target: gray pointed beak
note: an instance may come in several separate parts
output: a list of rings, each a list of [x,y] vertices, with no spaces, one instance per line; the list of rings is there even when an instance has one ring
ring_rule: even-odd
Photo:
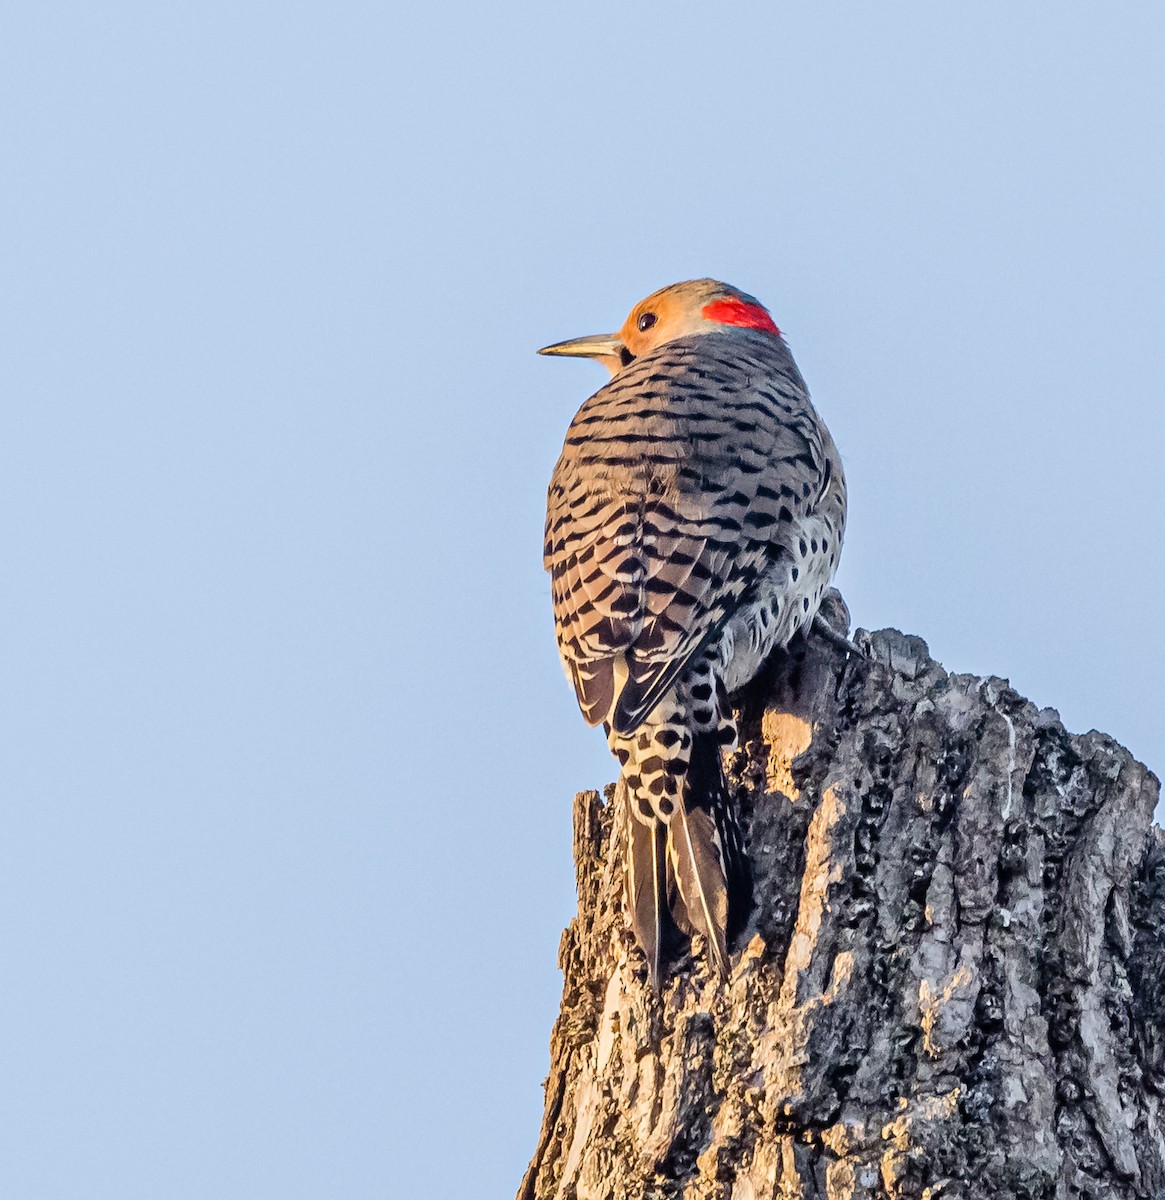
[[[571,356],[597,358],[618,357],[623,348],[622,342],[614,334],[604,334],[577,338],[546,346],[537,351],[540,355],[559,356]]]

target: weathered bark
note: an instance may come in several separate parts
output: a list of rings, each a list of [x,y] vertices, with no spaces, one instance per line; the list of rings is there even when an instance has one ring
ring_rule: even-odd
[[[703,948],[674,966],[662,998],[652,997],[622,909],[622,801],[584,791],[574,805],[579,912],[563,936],[559,959],[565,978],[561,1012],[554,1029],[541,1140],[519,1194],[522,1200],[673,1197],[761,1200],[777,1197],[1165,1197],[1165,837],[1150,825],[1159,785],[1153,775],[1104,734],[1070,736],[1053,710],[1039,711],[1001,680],[947,674],[918,639],[893,631],[857,634],[862,659],[813,638],[774,666],[742,699],[742,749],[731,766],[753,868],[755,909],[734,950],[728,982],[711,977]]]

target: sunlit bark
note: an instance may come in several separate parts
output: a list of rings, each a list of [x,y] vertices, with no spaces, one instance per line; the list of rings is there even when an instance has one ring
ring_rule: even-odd
[[[663,1197],[769,1200],[779,1197],[1145,1197],[1165,1196],[1165,837],[1150,825],[1159,787],[1154,776],[1104,734],[1068,735],[1053,710],[1039,711],[1000,680],[946,674],[918,639],[886,631],[856,635],[863,659],[815,639],[776,666],[742,698],[744,743],[731,768],[749,836],[756,908],[734,947],[729,981],[710,975],[703,946],[674,965],[661,999],[651,995],[623,913],[619,804],[584,792],[575,801],[575,850],[581,904],[562,941],[563,1002],[552,1036],[544,1126],[520,1197],[534,1200]]]

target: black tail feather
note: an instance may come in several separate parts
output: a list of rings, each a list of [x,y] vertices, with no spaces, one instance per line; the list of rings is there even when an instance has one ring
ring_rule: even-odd
[[[669,849],[676,874],[678,894],[673,901],[673,915],[680,928],[701,933],[708,939],[710,952],[721,974],[728,974],[728,937],[744,925],[750,903],[750,880],[740,830],[728,797],[718,741],[712,733],[694,738],[682,808],[673,820],[670,831]]]
[[[645,824],[628,813],[628,840],[627,885],[632,926],[637,940],[646,957],[651,985],[657,993],[660,989],[668,923],[667,828],[658,820]]]
[[[727,937],[728,903],[727,880],[722,861],[713,816],[707,808],[683,805],[669,827],[669,849],[677,885],[676,903],[683,906],[684,924],[706,936],[715,966],[723,977],[727,974]],[[677,922],[682,919],[677,912]]]
[[[724,856],[729,903],[727,936],[730,940],[740,933],[747,923],[752,907],[752,882],[748,859],[744,847],[742,829],[737,819],[737,809],[729,802],[725,790],[723,802],[714,806],[713,813]]]

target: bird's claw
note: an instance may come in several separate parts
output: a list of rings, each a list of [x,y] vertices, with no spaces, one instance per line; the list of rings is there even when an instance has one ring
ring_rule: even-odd
[[[860,658],[866,657],[861,648],[843,634],[840,633],[832,626],[819,613],[814,617],[813,626],[814,631],[830,644],[844,653],[854,655]]]

